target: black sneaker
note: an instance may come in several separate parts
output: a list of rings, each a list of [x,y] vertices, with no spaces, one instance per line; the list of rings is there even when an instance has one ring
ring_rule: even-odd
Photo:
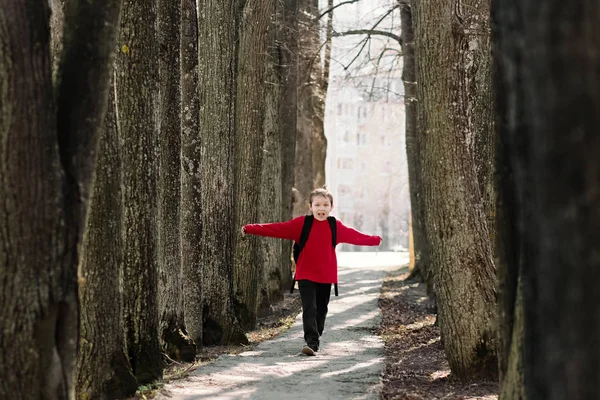
[[[308,356],[315,356],[317,351],[310,346],[307,345],[303,347],[302,352],[304,354]]]

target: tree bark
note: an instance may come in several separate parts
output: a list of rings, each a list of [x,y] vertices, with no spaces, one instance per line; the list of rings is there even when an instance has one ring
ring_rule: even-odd
[[[0,14],[0,47],[4,49],[0,57],[0,153],[4,162],[0,168],[3,184],[0,189],[0,198],[5,199],[0,216],[4,222],[0,242],[0,280],[3,284],[0,305],[3,317],[0,323],[0,362],[11,366],[6,375],[0,372],[0,398],[12,398],[16,393],[25,398],[62,399],[72,398],[78,329],[77,268],[91,182],[100,123],[104,117],[109,68],[115,36],[115,22],[118,18],[118,0],[101,3],[71,2],[65,13],[65,26],[57,92],[55,98],[52,81],[49,10],[48,3],[30,0],[25,2],[5,1]],[[19,282],[19,286],[12,286],[7,282]]]
[[[203,269],[203,304],[203,342],[207,344],[246,343],[247,339],[236,318],[233,306],[233,290],[234,236],[239,234],[235,216],[235,120],[238,28],[240,8],[239,0],[218,1],[210,0],[198,0],[199,50],[199,75],[204,79],[200,87],[200,117],[201,163],[200,172],[203,188],[201,200],[202,218],[201,264]]]
[[[429,292],[433,292],[433,277],[428,256],[427,235],[425,234],[423,192],[423,186],[421,180],[421,166],[422,151],[419,147],[418,135],[423,134],[418,125],[418,110],[416,72],[414,48],[414,37],[411,0],[399,0],[401,20],[401,38],[403,65],[402,78],[404,86],[405,122],[406,149],[412,219],[412,227],[415,258],[415,265],[412,276],[419,275],[422,280],[427,283]]]
[[[480,376],[494,376],[497,371],[496,355],[495,274],[492,258],[492,249],[483,200],[470,147],[481,127],[474,123],[480,120],[474,113],[482,106],[477,103],[489,101],[489,96],[468,90],[474,78],[473,50],[485,41],[484,19],[486,6],[485,1],[454,2],[432,1],[419,1],[413,3],[415,35],[415,52],[418,62],[417,74],[418,96],[423,112],[420,129],[424,134],[421,144],[423,151],[423,176],[426,232],[428,236],[441,334],[451,371],[458,379],[467,380]],[[491,68],[489,64],[481,63],[478,68]]]
[[[325,179],[324,167],[326,144],[323,127],[322,115],[318,115],[320,102],[324,103],[321,88],[322,70],[321,66],[318,9],[318,0],[302,0],[298,2],[300,7],[299,20],[299,55],[298,92],[298,108],[295,177],[295,187],[301,196],[294,208],[294,216],[306,214],[309,194],[316,187],[323,186]]]
[[[121,232],[121,210],[120,163],[113,87],[109,94],[108,108],[106,113],[103,132],[101,136],[94,185],[82,248],[82,258],[79,266],[80,286],[79,292],[80,304],[80,329],[76,384],[77,398],[88,399],[122,398],[133,395],[137,388],[137,382],[132,373],[130,364],[125,352],[125,344],[122,308],[122,283],[123,274]]]
[[[181,161],[180,157],[181,143],[181,126],[180,109],[181,105],[180,78],[180,34],[181,12],[179,3],[168,0],[158,0],[158,14],[157,35],[159,50],[159,113],[160,119],[158,148],[159,154],[158,212],[159,317],[161,345],[167,355],[176,360],[195,361],[195,346],[185,334],[183,307],[181,249],[180,234],[180,209]]]
[[[195,0],[181,0],[181,109],[182,126],[181,135],[181,239],[185,326],[190,337],[199,347],[202,343],[202,306],[203,302],[202,291],[203,276],[202,272],[200,247],[202,226],[201,200],[202,196],[202,179],[200,171],[201,141],[198,122],[199,118],[198,77],[198,20]]]
[[[122,181],[124,210],[123,219],[125,322],[127,349],[133,371],[140,384],[151,382],[161,377],[163,364],[160,352],[157,294],[158,279],[157,240],[157,192],[156,181],[158,177],[157,154],[157,135],[155,123],[155,100],[158,96],[158,73],[155,27],[157,12],[155,0],[139,2],[128,0],[123,3],[119,43],[121,50],[117,59],[116,88],[117,108],[120,142],[122,153]]]
[[[282,23],[279,28],[280,41],[278,45],[281,62],[282,85],[281,92],[281,97],[279,101],[281,116],[280,131],[282,146],[282,208],[281,221],[287,221],[293,217],[294,199],[293,191],[296,160],[297,116],[298,64],[298,22],[299,4],[297,0],[282,0]],[[281,275],[284,288],[290,287],[292,282],[291,263],[292,241],[281,241],[282,247],[282,254]]]
[[[600,173],[598,128],[600,103],[598,74],[599,61],[595,54],[600,50],[598,19],[600,8],[596,2],[580,1],[570,6],[568,13],[562,12],[558,1],[546,2],[541,10],[531,1],[520,2],[510,1],[497,10],[501,51],[498,55],[504,66],[504,83],[508,84],[505,103],[508,120],[507,150],[514,173],[518,204],[518,218],[524,262],[520,268],[523,291],[525,328],[524,351],[524,382],[527,399],[587,399],[600,397],[600,386],[597,376],[600,359],[597,347],[600,325],[596,317],[600,296],[595,287],[600,269],[600,254],[597,243],[600,226],[600,192],[598,188]],[[520,41],[511,42],[518,35]]]
[[[259,211],[259,221],[266,222],[281,221],[284,197],[282,195],[283,182],[282,169],[282,145],[283,138],[281,134],[282,114],[281,110],[282,92],[284,82],[281,40],[283,10],[281,2],[276,2],[275,16],[270,22],[268,55],[265,93],[264,100],[265,106],[263,159]],[[283,299],[282,270],[283,258],[281,240],[272,238],[260,238],[259,245],[258,263],[260,272],[257,316],[263,316],[269,313],[271,304]]]
[[[236,216],[236,227],[252,221],[258,221],[263,157],[263,147],[265,134],[263,124],[265,117],[265,82],[267,63],[264,56],[268,53],[269,39],[269,26],[275,12],[275,0],[246,0],[244,6],[240,23],[240,40],[238,52],[238,66],[236,112]],[[241,235],[235,234],[234,290],[236,315],[243,329],[248,330],[254,329],[256,322],[259,275],[262,279],[262,269],[258,264],[258,237],[252,236],[242,239]]]
[[[328,15],[325,31],[325,38],[323,60],[323,65],[321,68],[321,62],[320,51],[322,47],[320,39],[319,0],[313,0],[313,6],[310,10],[314,13],[312,18],[313,27],[311,32],[315,37],[313,51],[316,56],[316,64],[313,65],[316,69],[318,89],[316,96],[312,96],[313,104],[313,137],[311,150],[313,167],[313,184],[311,189],[322,187],[326,184],[326,175],[325,171],[327,147],[327,139],[325,135],[325,128],[324,123],[326,99],[329,83],[331,56],[332,37],[333,29],[333,10]],[[328,0],[328,9],[333,8],[333,0]]]
[[[58,69],[63,43],[64,17],[64,0],[49,0],[50,8],[51,49],[52,69],[53,80],[56,88],[56,78],[58,75]]]

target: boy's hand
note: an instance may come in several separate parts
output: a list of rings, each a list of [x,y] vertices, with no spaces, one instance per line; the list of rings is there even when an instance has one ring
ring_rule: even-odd
[[[244,226],[242,226],[241,231],[242,236],[243,238],[246,234],[246,231]]]
[[[379,237],[379,242],[378,246],[380,246],[383,240],[382,237]]]

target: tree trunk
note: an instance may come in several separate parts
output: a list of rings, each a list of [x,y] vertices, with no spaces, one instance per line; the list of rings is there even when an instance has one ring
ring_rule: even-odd
[[[101,3],[71,2],[65,13],[64,45],[61,54],[56,102],[52,82],[49,11],[48,2],[21,2],[9,1],[4,3],[0,15],[0,76],[0,157],[5,161],[0,168],[3,183],[0,188],[0,198],[5,199],[0,216],[4,222],[0,240],[2,296],[0,300],[2,341],[0,345],[0,363],[12,366],[0,375],[0,398],[12,398],[17,392],[22,398],[68,399],[74,396],[73,382],[78,332],[77,267],[87,208],[88,195],[95,163],[95,153],[100,124],[104,117],[109,71],[119,8],[118,0]],[[19,282],[18,286],[10,286],[7,282]]]
[[[203,342],[207,344],[246,343],[247,339],[235,316],[233,305],[233,290],[234,236],[239,234],[235,216],[235,121],[238,27],[240,7],[237,0],[218,2],[198,0],[199,36],[199,76],[204,77],[200,87],[200,117],[201,163],[200,174],[203,187],[201,200],[202,218],[201,264],[203,269],[203,292],[204,296],[203,319]]]
[[[103,132],[101,137],[94,185],[82,248],[82,258],[79,266],[80,286],[80,325],[79,348],[77,363],[77,398],[88,399],[122,398],[133,395],[138,387],[125,351],[125,343],[122,310],[122,275],[121,210],[120,163],[113,87],[109,95],[108,108],[106,113]]]
[[[472,137],[467,136],[467,141],[471,144],[477,179],[481,193],[484,213],[491,241],[494,244],[495,230],[496,198],[494,177],[495,171],[495,125],[493,80],[492,56],[491,45],[490,6],[491,0],[470,0],[465,6],[463,26],[465,30],[465,36],[469,38],[468,45],[464,43],[463,63],[466,67],[463,75],[461,91],[468,102],[469,106],[468,112],[470,117],[467,121]]]
[[[62,370],[64,361],[58,352],[56,332],[60,327],[59,313],[76,308],[76,292],[74,267],[62,263],[60,252],[67,243],[59,224],[65,220],[64,204],[67,199],[60,186],[64,184],[56,141],[56,116],[52,113],[54,109],[47,4],[43,2],[4,1],[0,14],[0,88],[0,146],[2,183],[0,193],[4,205],[0,210],[0,215],[3,220],[0,241],[0,281],[2,285],[0,301],[1,319],[0,361],[5,367],[0,370],[0,397],[9,399],[17,394],[24,398],[68,399],[69,378],[54,374]],[[76,342],[76,332],[66,331],[70,339]],[[75,357],[75,347],[66,357]],[[65,299],[64,310],[60,305]],[[74,273],[70,278],[66,271]]]
[[[64,0],[49,0],[50,8],[51,49],[52,69],[53,80],[56,88],[56,78],[58,75],[58,69],[63,43],[64,17]]]
[[[160,120],[159,137],[158,232],[159,292],[159,326],[162,349],[174,360],[195,361],[195,346],[185,335],[183,307],[181,253],[180,242],[180,173],[181,127],[180,108],[181,104],[180,81],[180,4],[169,0],[158,0],[158,14],[157,35],[159,50],[159,78],[160,82],[159,109]]]
[[[313,0],[313,6],[311,10],[314,13],[312,22],[314,23],[312,34],[315,35],[315,39],[313,51],[317,55],[315,65],[316,69],[318,89],[317,95],[312,97],[314,110],[313,117],[313,136],[311,154],[312,152],[313,174],[313,188],[323,187],[326,183],[326,178],[325,167],[326,163],[327,141],[324,123],[326,99],[329,83],[333,26],[333,11],[329,12],[325,32],[325,37],[323,66],[321,69],[320,56],[321,47],[320,37],[319,0]],[[328,9],[333,8],[333,0],[328,0]]]
[[[318,10],[318,0],[300,0],[299,39],[299,64],[298,91],[298,109],[295,178],[295,188],[299,191],[300,197],[294,208],[294,216],[306,214],[309,194],[319,184],[323,186],[325,179],[324,167],[326,144],[323,127],[322,115],[318,115],[319,109],[319,102],[323,101],[320,84],[322,77],[321,58],[319,52],[320,46]],[[322,162],[323,170],[319,168]]]
[[[200,251],[202,220],[201,214],[202,182],[200,170],[200,159],[201,155],[199,126],[198,71],[198,25],[196,5],[196,0],[181,0],[181,118],[182,129],[181,150],[181,240],[185,326],[190,337],[199,347],[202,343],[202,306],[203,302],[202,293],[202,278],[201,255]]]
[[[518,30],[507,24],[506,14],[500,6],[498,0],[492,0],[494,56],[494,78],[496,121],[496,192],[497,200],[495,250],[495,260],[498,278],[498,343],[499,377],[501,390],[499,398],[503,400],[525,400],[524,373],[524,318],[522,284],[522,268],[526,268],[527,254],[523,252],[524,247],[523,236],[520,231],[518,218],[523,218],[520,202],[524,200],[516,188],[515,170],[511,158],[511,148],[509,144],[513,139],[513,132],[519,131],[517,135],[524,138],[526,132],[521,128],[522,114],[515,114],[516,118],[509,118],[507,111],[512,108],[508,101],[514,102],[521,98],[514,95],[522,88],[520,80],[507,63],[507,59],[514,54],[515,49],[511,42],[517,39]],[[513,104],[517,108],[521,108],[521,104]]]
[[[282,15],[281,3],[276,2],[275,17],[270,21],[269,40],[269,57],[267,61],[267,73],[265,79],[268,83],[265,88],[265,117],[263,127],[264,132],[263,161],[259,210],[259,221],[266,222],[281,221],[283,205],[282,186],[282,164],[281,107],[283,80],[283,71],[280,36],[283,22]],[[272,238],[261,238],[259,242],[259,252],[258,261],[260,276],[259,282],[258,311],[258,316],[268,315],[271,304],[283,299],[282,284],[282,267],[283,261],[281,240]]]
[[[403,65],[402,78],[404,86],[405,122],[406,149],[412,219],[412,227],[415,258],[416,262],[412,275],[419,275],[422,280],[427,283],[429,292],[433,291],[433,277],[428,256],[427,235],[425,234],[423,194],[423,186],[421,180],[421,164],[422,152],[419,147],[418,135],[422,132],[418,126],[417,119],[419,104],[417,100],[417,90],[414,48],[414,39],[411,0],[399,0],[400,5],[402,50]]]
[[[501,51],[499,55],[504,67],[504,84],[508,84],[505,103],[508,122],[506,145],[514,175],[519,205],[517,209],[524,261],[521,265],[525,324],[524,355],[524,380],[526,396],[531,399],[590,399],[600,397],[600,386],[597,377],[600,358],[597,348],[600,325],[596,317],[600,295],[595,288],[600,270],[600,254],[597,243],[600,232],[600,163],[597,156],[600,151],[598,131],[600,113],[599,60],[595,54],[600,50],[598,19],[600,5],[591,1],[580,1],[570,6],[566,14],[558,1],[546,2],[541,10],[531,1],[508,1],[497,12]],[[519,42],[510,42],[517,35]]]
[[[163,366],[160,351],[157,294],[158,279],[157,246],[157,194],[156,181],[158,177],[157,158],[157,134],[155,124],[155,100],[158,96],[158,77],[157,52],[155,36],[156,6],[154,0],[139,2],[126,0],[123,4],[120,38],[119,43],[121,50],[117,59],[117,107],[120,142],[122,153],[122,182],[124,211],[123,220],[125,324],[128,355],[135,375],[141,385],[161,378]]]
[[[236,111],[236,199],[236,227],[241,226],[249,221],[257,221],[259,216],[259,206],[263,156],[264,132],[263,122],[265,118],[265,100],[264,95],[266,90],[265,79],[268,60],[265,60],[269,44],[269,26],[275,12],[275,0],[246,0],[240,22],[240,37],[239,42]],[[234,286],[236,314],[243,329],[248,330],[254,329],[256,321],[259,275],[262,280],[262,269],[258,264],[258,237],[252,235],[244,239],[236,231],[235,240]]]
[[[293,188],[294,184],[294,174],[296,161],[297,111],[298,72],[298,22],[299,4],[297,0],[282,0],[282,24],[279,25],[278,30],[280,39],[278,45],[281,62],[282,85],[279,103],[281,107],[280,126],[280,131],[282,147],[282,209],[281,220],[286,221],[292,218],[293,214],[294,202]],[[292,282],[291,261],[292,248],[291,241],[281,241],[282,249],[282,255],[281,274],[283,287],[288,289]]]
[[[474,78],[474,67],[491,68],[488,62],[479,64],[472,58],[476,47],[484,45],[486,9],[484,2],[470,1],[465,4],[454,2],[432,1],[419,1],[413,3],[415,35],[415,55],[418,61],[417,76],[418,96],[423,108],[420,130],[425,133],[419,148],[423,151],[422,181],[424,190],[425,222],[431,258],[441,334],[451,371],[458,379],[467,380],[480,376],[494,376],[497,370],[496,355],[495,275],[489,231],[472,152],[470,147],[481,127],[475,124],[481,119],[473,113],[484,106],[477,103],[489,101],[489,96],[468,89]],[[437,60],[448,60],[444,64]]]

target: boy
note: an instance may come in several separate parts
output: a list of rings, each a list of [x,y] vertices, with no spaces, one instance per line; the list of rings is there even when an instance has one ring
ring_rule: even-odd
[[[309,210],[314,218],[310,232],[298,259],[295,278],[298,283],[302,304],[304,337],[306,344],[302,350],[303,355],[314,356],[319,349],[319,339],[323,332],[330,298],[331,284],[338,282],[337,271],[337,260],[335,250],[332,244],[332,229],[328,221],[329,214],[333,208],[333,196],[326,188],[312,190],[309,200]],[[242,227],[242,235],[248,234],[293,240],[299,244],[302,230],[306,216],[301,216],[286,222],[262,224],[250,224]],[[378,246],[381,242],[381,237],[364,234],[352,228],[345,226],[341,221],[336,220],[336,243],[346,243],[355,245]]]

